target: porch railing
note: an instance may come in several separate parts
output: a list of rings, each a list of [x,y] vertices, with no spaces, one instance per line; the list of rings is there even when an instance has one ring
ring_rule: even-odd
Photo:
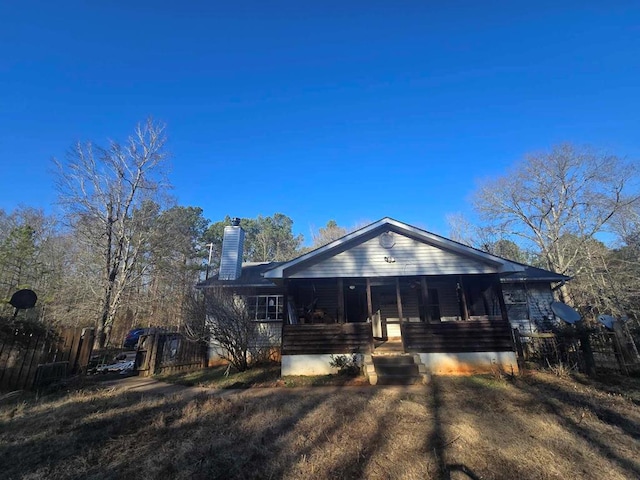
[[[471,352],[490,352],[513,351],[514,347],[510,324],[502,320],[476,320],[470,321],[431,323],[403,323],[403,339],[406,351],[411,352],[436,353]]]
[[[357,353],[370,353],[373,339],[371,325],[370,323],[346,323],[344,324],[313,324],[283,325],[282,355],[309,354],[334,354]]]

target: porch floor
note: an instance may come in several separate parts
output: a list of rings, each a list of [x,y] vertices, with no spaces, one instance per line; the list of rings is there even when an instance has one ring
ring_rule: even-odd
[[[399,354],[404,353],[404,347],[402,341],[400,337],[390,337],[386,340],[378,339],[374,339],[374,348],[373,355],[386,354]]]

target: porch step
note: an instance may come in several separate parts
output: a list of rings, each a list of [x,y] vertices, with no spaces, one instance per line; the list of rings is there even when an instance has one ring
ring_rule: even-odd
[[[423,384],[423,380],[421,376],[418,375],[414,376],[399,376],[385,375],[380,377],[379,375],[377,385],[418,385]]]
[[[372,356],[373,363],[377,366],[404,366],[408,365],[413,366],[415,365],[415,360],[412,354],[379,355],[377,353]]]
[[[388,339],[390,340],[374,340],[375,350],[375,354],[400,354],[404,353],[404,347],[401,340]]]
[[[388,385],[405,385],[422,384],[427,383],[428,378],[425,367],[420,361],[419,357],[410,354],[380,355],[377,354],[370,357],[366,370],[371,384]]]

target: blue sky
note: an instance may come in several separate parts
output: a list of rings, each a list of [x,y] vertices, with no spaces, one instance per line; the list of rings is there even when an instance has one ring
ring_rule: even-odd
[[[51,163],[78,140],[122,139],[149,115],[166,123],[172,160],[172,193],[180,204],[200,206],[211,221],[222,219],[225,215],[251,217],[282,212],[294,219],[296,231],[309,237],[309,230],[333,219],[345,226],[389,216],[446,235],[446,214],[470,211],[469,196],[480,178],[499,174],[527,152],[543,150],[561,141],[589,144],[635,160],[640,159],[640,4],[636,2],[423,2],[332,1],[314,2],[22,1],[6,0],[0,4],[0,170],[3,174],[0,207],[9,210],[22,203],[56,212]]]

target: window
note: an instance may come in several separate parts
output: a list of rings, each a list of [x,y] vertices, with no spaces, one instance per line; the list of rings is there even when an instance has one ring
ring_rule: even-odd
[[[511,285],[508,287],[504,286],[503,291],[506,309],[510,320],[524,320],[529,318],[528,306],[526,289],[524,285]]]
[[[260,295],[258,296],[249,296],[246,300],[249,313],[252,319],[256,321],[283,321],[283,295]]]

